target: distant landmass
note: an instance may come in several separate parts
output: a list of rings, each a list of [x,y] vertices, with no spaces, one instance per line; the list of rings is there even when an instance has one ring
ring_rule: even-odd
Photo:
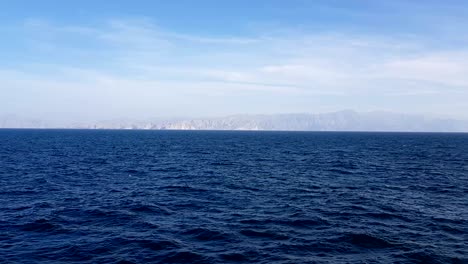
[[[16,115],[0,115],[0,128],[47,128],[51,125],[49,125],[44,122],[40,120],[23,118]]]
[[[435,118],[419,115],[411,115],[379,111],[369,112],[358,112],[350,110],[336,112],[316,114],[283,114],[261,115],[235,115],[223,117],[209,118],[180,119],[149,121],[117,120],[78,124],[56,127],[49,125],[45,121],[22,119],[15,116],[8,116],[0,117],[0,128],[69,128],[92,129],[137,129],[160,130],[268,130],[291,131],[381,131],[438,132],[468,132],[468,121],[452,119]]]

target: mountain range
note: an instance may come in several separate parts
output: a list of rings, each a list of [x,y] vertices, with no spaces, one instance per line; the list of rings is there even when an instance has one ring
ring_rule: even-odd
[[[13,115],[0,116],[0,128],[59,128],[82,129],[138,129],[161,130],[268,130],[291,131],[380,131],[437,132],[468,132],[468,121],[452,119],[435,118],[419,115],[411,115],[379,111],[369,112],[358,112],[349,110],[318,114],[282,114],[260,115],[234,115],[223,117],[208,118],[156,120],[150,121],[120,120],[113,120],[90,123],[83,123],[64,126],[53,126],[44,121],[39,120],[23,119]]]

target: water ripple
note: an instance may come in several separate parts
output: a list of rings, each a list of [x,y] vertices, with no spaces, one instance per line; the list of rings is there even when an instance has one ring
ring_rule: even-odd
[[[32,130],[0,130],[0,263],[9,263],[299,263],[468,263],[468,207],[466,201],[468,181],[468,134],[341,133],[128,131]]]

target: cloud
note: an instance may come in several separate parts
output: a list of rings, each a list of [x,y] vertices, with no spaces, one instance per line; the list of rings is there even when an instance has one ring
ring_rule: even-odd
[[[443,85],[443,87],[452,86],[455,88],[461,86],[468,88],[468,51],[463,51],[459,52],[431,53],[414,58],[405,58],[392,60],[382,65],[382,72],[389,77],[435,83]]]
[[[441,100],[468,99],[468,49],[463,46],[448,49],[429,45],[422,39],[412,36],[364,34],[339,32],[300,32],[272,30],[249,36],[204,36],[183,32],[174,32],[159,27],[148,19],[119,20],[113,19],[91,27],[80,25],[58,25],[42,20],[28,20],[23,25],[22,38],[34,44],[29,51],[37,62],[25,60],[17,63],[17,67],[0,70],[0,78],[4,88],[9,90],[6,98],[18,102],[16,108],[30,109],[36,99],[29,96],[39,89],[43,92],[39,97],[49,102],[54,101],[50,106],[41,105],[45,112],[60,109],[81,112],[80,104],[88,102],[88,109],[110,115],[132,113],[136,116],[145,111],[150,114],[173,113],[182,115],[188,112],[200,115],[215,111],[215,115],[242,111],[267,112],[315,111],[325,107],[320,105],[310,106],[306,99],[314,102],[320,98],[336,97],[344,108],[354,108],[358,110],[373,110],[374,103],[385,98],[403,96],[413,99],[399,105],[396,99],[390,103],[408,110],[431,111],[429,104],[437,97]],[[444,106],[451,111],[450,101],[440,102],[439,110],[444,112]],[[214,110],[208,107],[221,104],[225,104]],[[48,49],[33,47],[39,43]],[[289,107],[294,101],[299,107]],[[70,103],[56,103],[67,99]],[[287,110],[279,105],[289,105]],[[13,110],[3,107],[1,111]],[[363,102],[366,95],[369,103]]]

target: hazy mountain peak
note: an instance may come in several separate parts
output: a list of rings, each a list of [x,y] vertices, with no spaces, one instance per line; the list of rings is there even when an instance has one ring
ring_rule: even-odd
[[[432,118],[420,115],[410,115],[383,111],[359,112],[350,109],[341,111],[317,114],[310,114],[302,113],[296,114],[292,113],[265,115],[267,114],[246,114],[232,115],[224,117],[144,121],[117,119],[93,123],[87,123],[79,125],[70,125],[66,128],[112,129],[150,129],[159,130],[163,129],[180,130],[279,130],[290,131],[294,130],[303,131],[422,131],[445,132],[468,132],[468,122],[451,119]],[[5,115],[0,118],[0,128],[46,128],[51,126],[42,121],[25,119],[12,115]]]

